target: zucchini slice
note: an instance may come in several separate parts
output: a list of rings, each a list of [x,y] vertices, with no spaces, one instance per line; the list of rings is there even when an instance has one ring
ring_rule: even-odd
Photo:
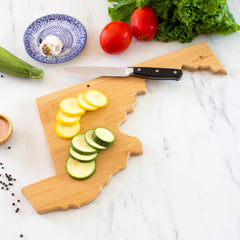
[[[92,130],[89,130],[84,134],[85,140],[87,143],[89,145],[94,148],[98,149],[99,150],[103,150],[107,148],[108,147],[100,145],[94,141],[92,137],[94,130],[95,129],[90,129]]]
[[[96,168],[96,163],[94,160],[90,162],[85,162],[85,163],[77,161],[70,157],[69,156],[66,162],[66,169],[69,176],[77,180],[82,180],[90,177],[95,172]]]
[[[80,124],[79,122],[73,125],[65,125],[61,123],[57,122],[55,128],[55,129],[57,136],[58,136],[63,139],[69,139],[73,137],[79,133],[81,128]]]
[[[84,134],[78,134],[77,136],[73,137],[71,144],[72,149],[78,153],[85,155],[89,155],[99,152],[94,148],[93,148],[87,144],[86,140],[85,142]]]
[[[99,108],[89,105],[84,99],[84,97],[85,93],[82,93],[78,95],[77,98],[77,102],[80,107],[86,110],[91,111],[97,110]]]
[[[99,91],[95,90],[91,90],[87,92],[86,93],[84,96],[84,100],[89,104],[95,107],[103,107],[107,105],[108,101],[108,99],[106,95]]]
[[[59,110],[56,116],[56,120],[61,123],[67,125],[73,125],[79,122],[81,118],[81,116],[72,117],[68,115],[67,115],[60,110]]]
[[[106,148],[111,146],[115,140],[115,137],[113,133],[109,130],[105,128],[100,127],[95,129],[92,135],[93,141],[102,146],[105,146]]]
[[[98,155],[98,152],[94,153],[95,154],[87,155],[79,154],[78,152],[74,151],[74,150],[70,145],[69,149],[69,153],[70,157],[74,159],[75,160],[82,162],[89,162],[93,160],[95,160]]]
[[[81,108],[77,103],[77,98],[72,97],[68,97],[70,98],[63,99],[60,104],[60,107],[61,111],[67,115],[72,116],[76,116],[83,115],[85,113],[85,109]]]

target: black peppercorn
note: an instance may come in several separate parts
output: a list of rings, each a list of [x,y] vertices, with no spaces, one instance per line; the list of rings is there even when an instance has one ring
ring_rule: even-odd
[[[20,202],[19,198],[17,201],[18,202]]]

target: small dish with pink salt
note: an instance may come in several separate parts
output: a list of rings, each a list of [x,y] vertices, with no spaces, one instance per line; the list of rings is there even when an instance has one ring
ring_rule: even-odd
[[[12,135],[13,129],[12,123],[9,118],[4,115],[0,114],[0,145],[1,145],[5,143],[9,140]]]

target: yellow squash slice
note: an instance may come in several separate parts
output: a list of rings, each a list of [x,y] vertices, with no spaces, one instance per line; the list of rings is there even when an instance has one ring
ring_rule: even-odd
[[[67,125],[73,125],[79,122],[81,118],[81,116],[72,117],[68,115],[67,115],[60,110],[59,110],[56,116],[56,120],[61,123]]]
[[[81,127],[79,122],[73,125],[65,125],[61,123],[57,122],[55,128],[55,129],[57,136],[63,139],[70,139],[76,135],[80,132]]]
[[[89,91],[85,94],[84,99],[88,104],[93,106],[96,107],[103,107],[107,105],[108,101],[108,99],[106,95],[99,91],[95,90],[91,90]]]
[[[82,93],[78,95],[77,98],[77,102],[80,107],[86,110],[91,111],[97,110],[98,108],[91,105],[87,103],[84,99],[85,93]]]
[[[72,116],[76,116],[83,115],[85,113],[85,109],[81,108],[77,103],[77,98],[76,98],[71,97],[67,98],[61,101],[60,106],[60,110],[67,115]]]

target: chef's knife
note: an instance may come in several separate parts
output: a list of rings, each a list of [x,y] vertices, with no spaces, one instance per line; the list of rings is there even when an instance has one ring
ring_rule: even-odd
[[[65,70],[71,73],[78,74],[90,75],[105,76],[119,76],[123,77],[130,76],[134,76],[155,80],[175,80],[177,81],[181,79],[182,75],[182,70],[178,69],[167,68],[163,68],[141,67],[99,67],[79,66],[72,66],[74,67],[69,67],[65,68]]]

